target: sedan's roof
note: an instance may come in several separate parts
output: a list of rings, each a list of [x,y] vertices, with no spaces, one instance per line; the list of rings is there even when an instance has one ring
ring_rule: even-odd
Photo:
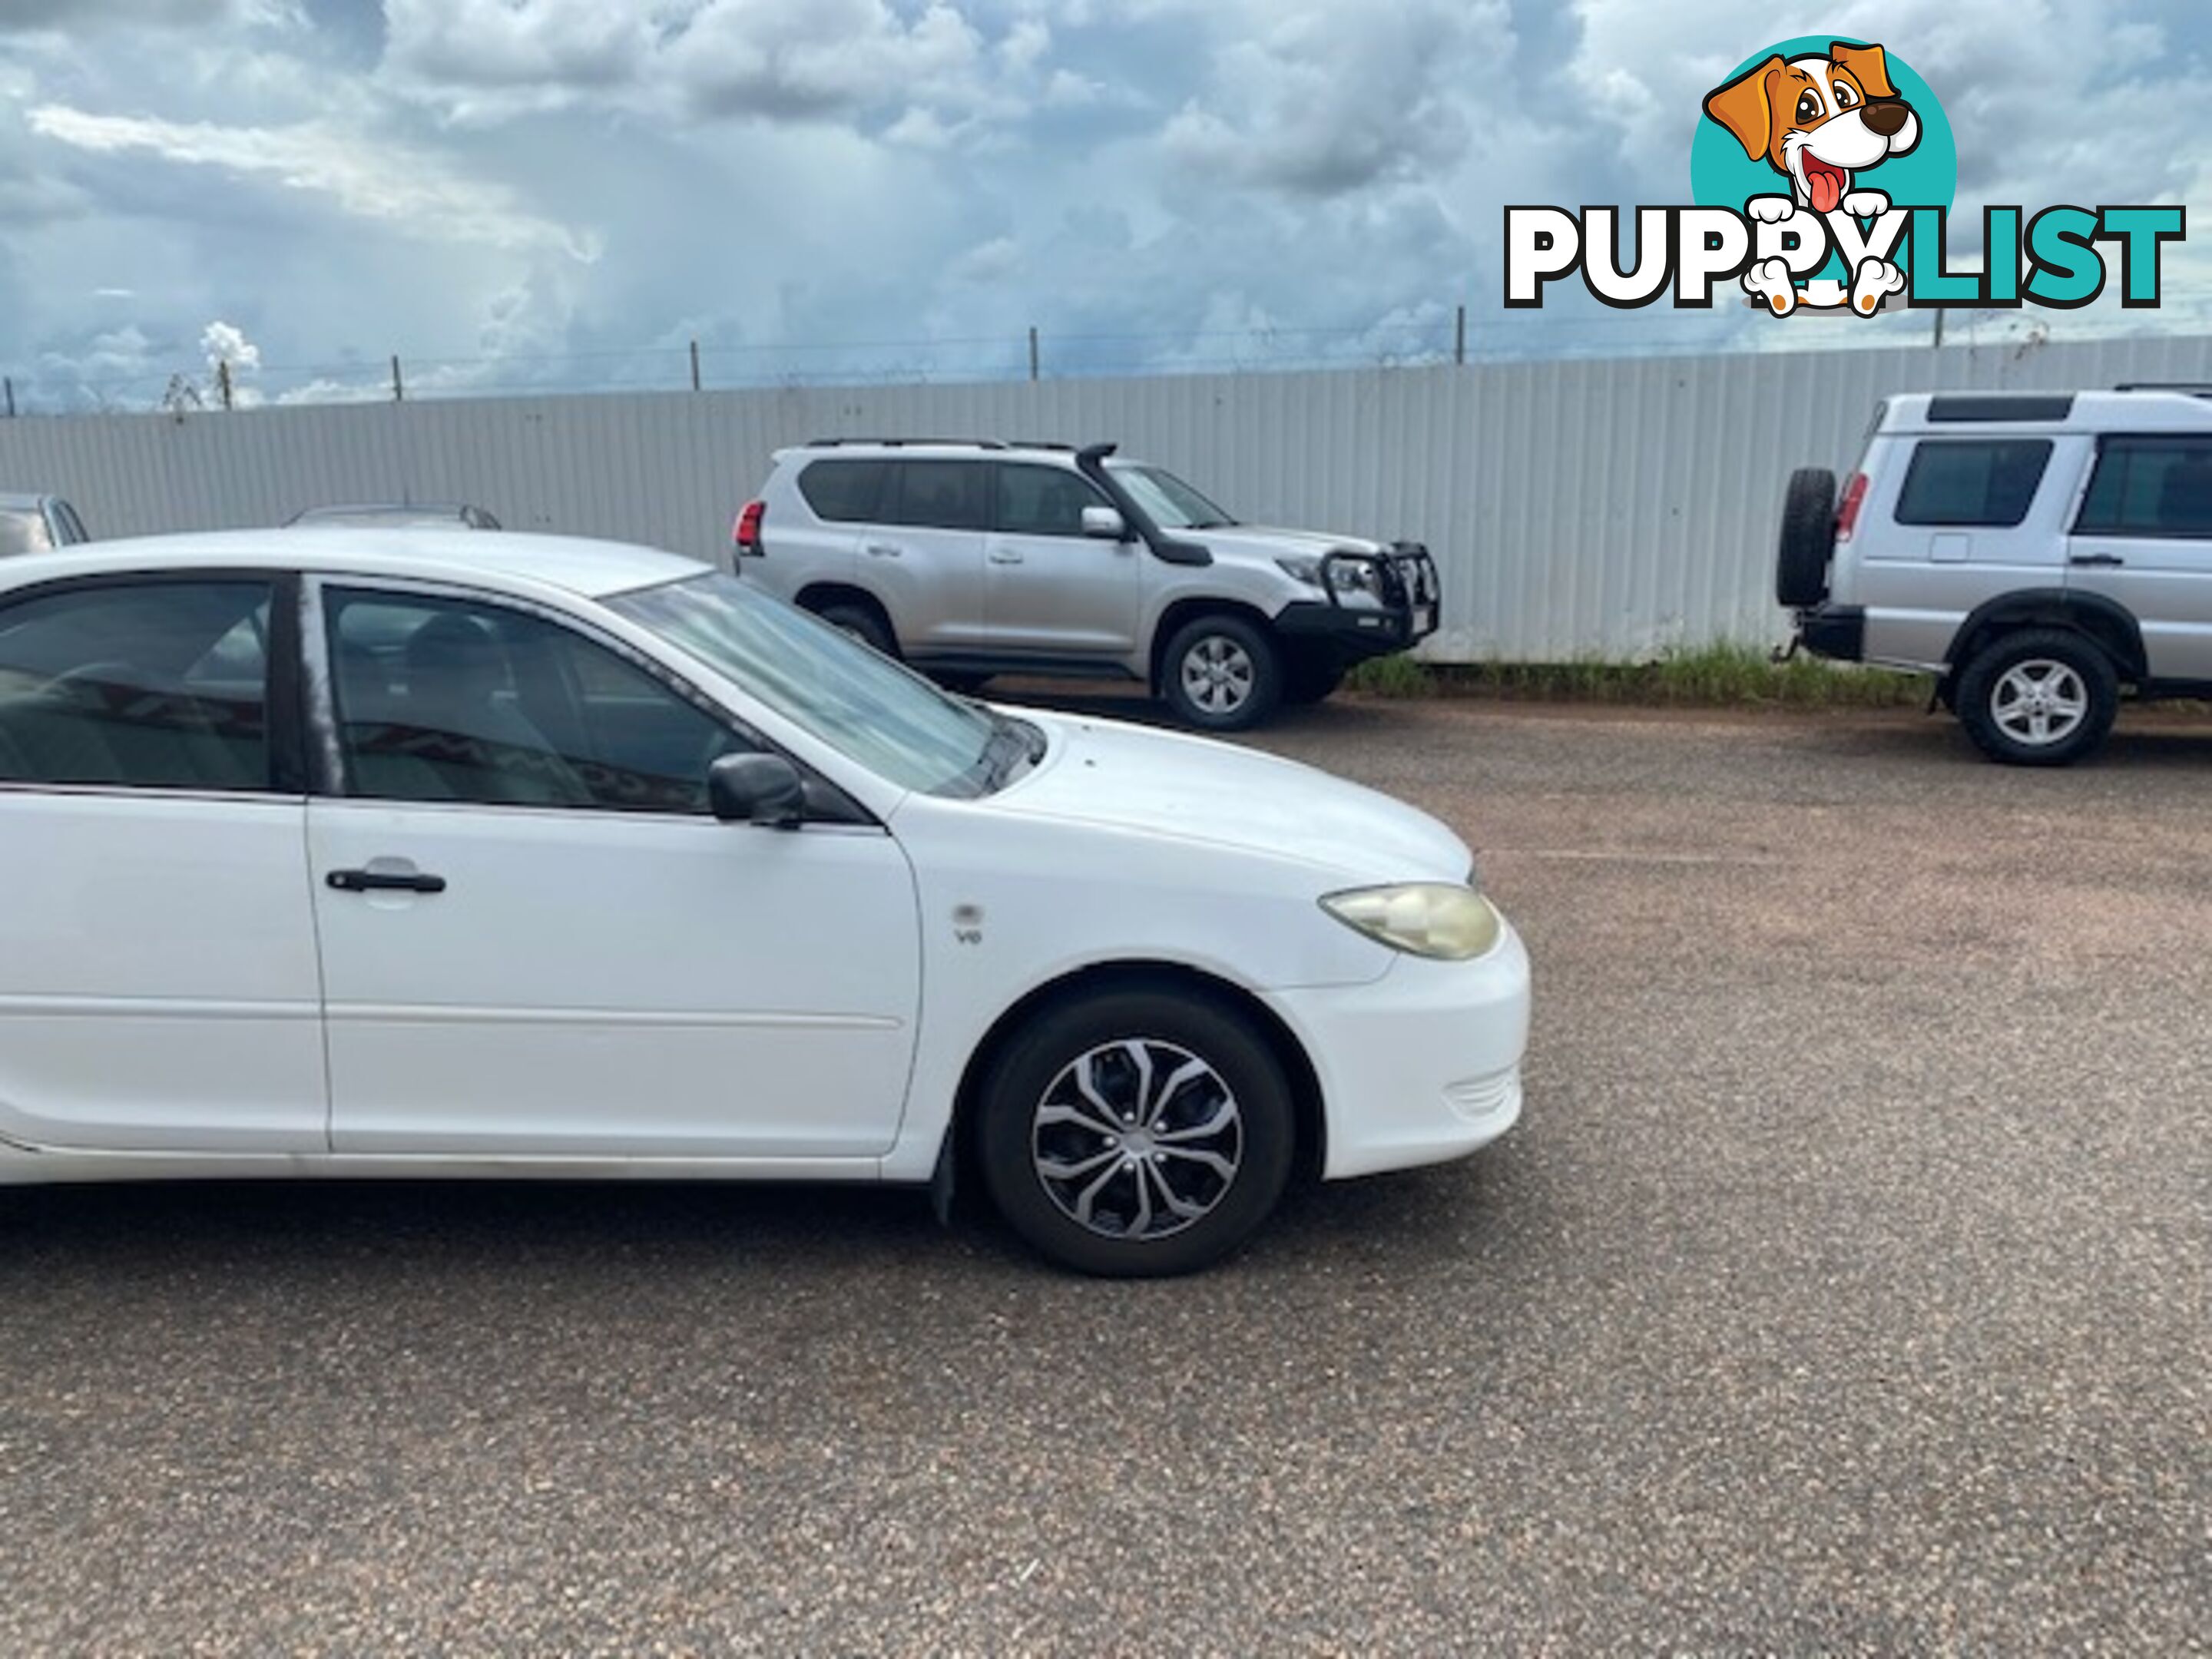
[[[0,510],[16,511],[43,511],[44,504],[52,497],[46,495],[35,493],[0,491]]]
[[[713,567],[672,553],[619,543],[525,533],[484,534],[456,526],[453,529],[319,527],[178,534],[95,543],[0,561],[0,586],[88,574],[207,568],[313,571],[318,573],[455,580],[488,578],[497,585],[543,586],[595,598],[701,574]]]

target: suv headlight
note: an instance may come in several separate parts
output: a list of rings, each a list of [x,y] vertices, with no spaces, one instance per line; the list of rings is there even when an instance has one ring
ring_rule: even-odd
[[[1416,883],[1348,890],[1325,896],[1319,902],[1334,918],[1390,947],[1422,957],[1448,960],[1466,960],[1486,953],[1498,939],[1503,924],[1496,910],[1473,886],[1441,883]]]
[[[1376,594],[1379,591],[1379,574],[1372,562],[1364,559],[1343,559],[1331,566],[1328,585],[1340,593]],[[1281,570],[1297,582],[1316,587],[1323,586],[1321,558],[1303,556],[1282,556],[1274,561]]]

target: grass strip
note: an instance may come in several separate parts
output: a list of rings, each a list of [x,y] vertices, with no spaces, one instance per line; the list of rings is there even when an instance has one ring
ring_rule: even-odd
[[[1723,643],[1674,651],[1650,662],[1629,664],[1587,659],[1559,664],[1523,663],[1428,664],[1402,654],[1372,659],[1356,667],[1344,682],[1347,691],[1384,698],[1485,697],[1513,700],[1699,707],[1881,708],[1925,705],[1930,684],[1923,675],[1826,661],[1802,654],[1785,664],[1775,664],[1763,647]]]

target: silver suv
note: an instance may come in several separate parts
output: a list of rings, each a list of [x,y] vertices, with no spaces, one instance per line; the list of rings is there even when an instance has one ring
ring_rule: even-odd
[[[1191,726],[1234,731],[1259,723],[1279,704],[1325,698],[1352,663],[1406,649],[1437,628],[1439,593],[1435,564],[1421,546],[1243,525],[1163,468],[1117,458],[1114,447],[838,438],[776,453],[771,477],[733,526],[737,569],[747,578],[959,690],[1005,672],[1130,680],[1146,684]]]
[[[1990,757],[2012,764],[2063,765],[2093,752],[2107,735],[2124,691],[2139,697],[2212,696],[2212,388],[2143,386],[2080,393],[1919,394],[1893,398],[1877,409],[1861,463],[1838,500],[1835,475],[1820,468],[1798,471],[1789,483],[1778,557],[1777,598],[1796,612],[1796,645],[1826,657],[1925,671],[1936,676],[1936,694]]]

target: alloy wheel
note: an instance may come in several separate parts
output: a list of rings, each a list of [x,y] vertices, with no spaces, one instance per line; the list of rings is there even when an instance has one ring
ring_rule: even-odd
[[[1211,714],[1227,715],[1237,710],[1252,695],[1257,671],[1250,655],[1238,641],[1222,635],[1209,635],[1194,642],[1183,656],[1180,673],[1182,690],[1194,705]]]
[[[1243,1157],[1243,1118],[1233,1091],[1212,1065],[1189,1050],[1164,1040],[1122,1038],[1090,1048],[1057,1073],[1038,1101],[1032,1117],[1031,1161],[1037,1180],[1057,1208],[1077,1224],[1102,1237],[1155,1240],[1182,1231],[1212,1213],[1236,1182]]]
[[[2089,714],[2090,695],[2082,677],[2071,665],[2048,658],[2027,658],[2008,667],[1997,678],[1990,693],[1990,712],[1996,726],[2016,742],[2038,748],[2061,743],[2072,736]]]

